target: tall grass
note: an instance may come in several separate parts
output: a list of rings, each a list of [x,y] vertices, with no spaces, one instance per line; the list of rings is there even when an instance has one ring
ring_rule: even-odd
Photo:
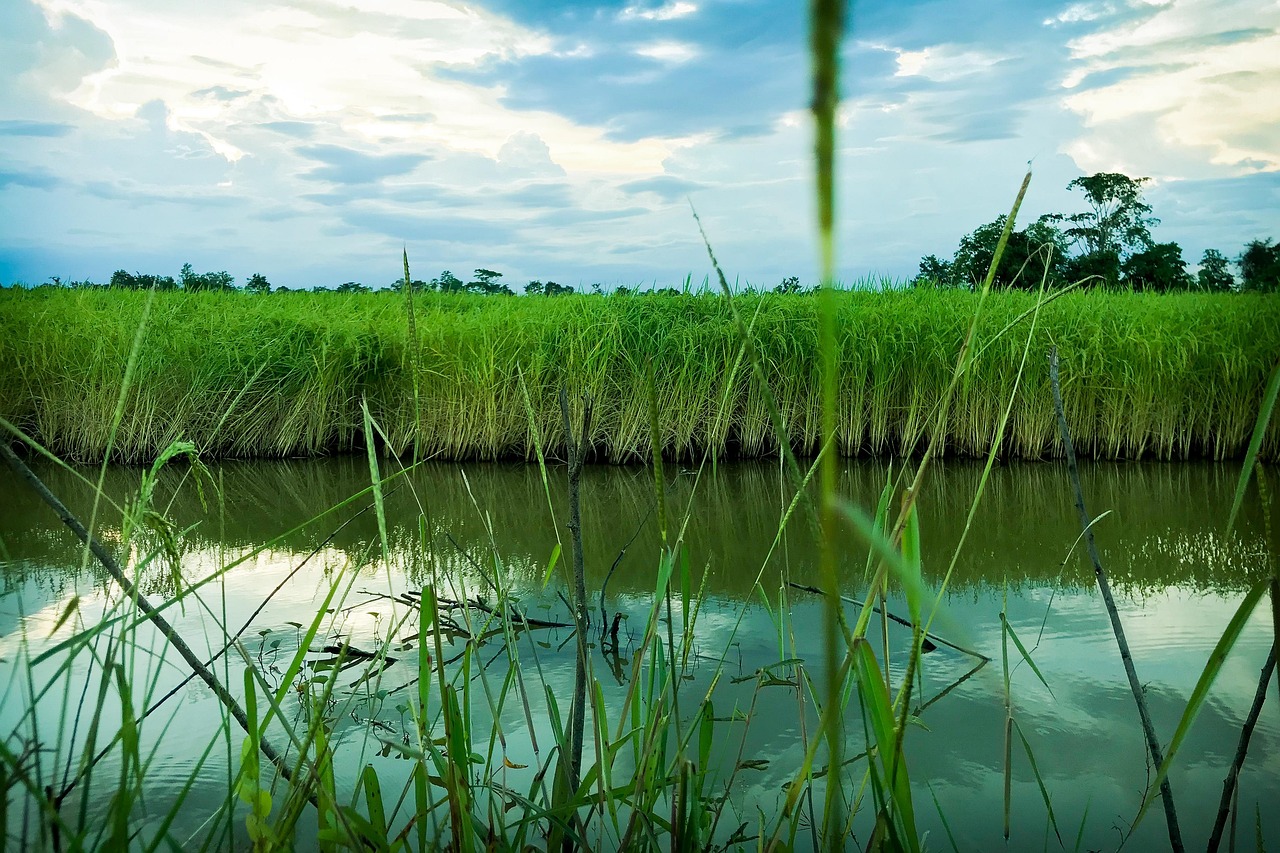
[[[821,445],[820,300],[810,295],[738,295],[731,306],[719,296],[509,298],[432,294],[415,297],[417,346],[410,346],[404,302],[394,295],[243,294],[157,294],[112,449],[114,459],[151,460],[176,438],[191,440],[204,457],[280,457],[356,450],[364,444],[360,400],[364,398],[395,452],[439,459],[534,458],[536,435],[555,453],[564,446],[557,391],[594,400],[593,426],[584,441],[597,461],[642,461],[651,455],[645,369],[653,365],[661,450],[667,457],[754,456],[778,453],[782,437],[768,410],[766,384],[793,450],[814,455]],[[1266,297],[1075,292],[1042,307],[1030,352],[1060,348],[1068,421],[1081,455],[1103,458],[1236,458],[1249,444],[1260,397],[1280,345],[1280,302]],[[836,372],[834,430],[839,454],[920,454],[938,429],[941,452],[982,456],[1012,398],[1001,456],[1036,458],[1060,455],[1043,359],[1032,357],[1014,394],[1033,294],[990,293],[975,333],[975,360],[941,421],[936,418],[978,298],[974,294],[929,290],[830,293]],[[147,295],[127,292],[9,290],[0,291],[0,414],[64,457],[100,460],[106,450],[123,373]],[[749,321],[759,369],[731,370],[740,352],[731,307]],[[1274,419],[1259,440],[1264,459],[1280,452],[1280,425]]]

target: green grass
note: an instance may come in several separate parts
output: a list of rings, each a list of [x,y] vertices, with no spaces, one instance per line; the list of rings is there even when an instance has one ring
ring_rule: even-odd
[[[177,438],[193,441],[203,457],[277,457],[357,450],[363,446],[362,397],[395,451],[443,459],[534,458],[535,431],[553,452],[563,444],[557,389],[594,400],[593,428],[587,439],[597,459],[617,462],[650,458],[646,367],[653,365],[662,451],[669,457],[777,454],[780,442],[759,379],[767,383],[796,452],[816,454],[822,433],[818,299],[812,295],[740,295],[733,302],[751,331],[761,370],[731,370],[741,346],[729,305],[722,296],[502,298],[434,293],[415,297],[417,340],[411,343],[401,294],[157,294],[114,443],[115,459],[148,461]],[[1068,417],[1080,454],[1104,458],[1234,458],[1245,452],[1280,341],[1280,301],[1264,296],[1074,292],[1043,305],[1029,353],[1060,348]],[[0,414],[54,451],[75,460],[103,458],[123,375],[147,296],[137,292],[0,290]],[[918,291],[833,293],[837,378],[836,437],[841,454],[919,454],[928,443],[978,296],[964,292]],[[1001,455],[1035,458],[1059,455],[1043,358],[1033,356],[1014,395],[1034,295],[995,291],[985,302],[973,349],[978,355],[942,421],[941,447],[947,454],[984,455],[1012,397]],[[1273,458],[1280,447],[1280,426],[1274,420],[1261,441],[1261,455]],[[520,386],[522,374],[534,409],[531,423]],[[722,419],[715,416],[725,394],[730,402]]]

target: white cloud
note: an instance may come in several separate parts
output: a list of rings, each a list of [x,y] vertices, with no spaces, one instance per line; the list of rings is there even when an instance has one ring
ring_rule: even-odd
[[[649,43],[635,48],[634,53],[640,56],[671,64],[680,64],[696,58],[699,54],[698,48],[690,43],[668,40]]]
[[[1274,95],[1280,88],[1280,3],[1263,9],[1251,4],[1208,3],[1203,0],[1178,0],[1165,5],[1140,21],[1104,28],[1070,42],[1075,66],[1062,82],[1065,88],[1082,90],[1067,96],[1063,104],[1083,117],[1088,134],[1069,143],[1066,149],[1086,171],[1116,169],[1121,162],[1138,173],[1188,177],[1202,177],[1262,170],[1280,170],[1280,107]],[[1120,74],[1118,81],[1089,88],[1090,75]],[[1222,32],[1227,21],[1233,29],[1244,32]]]
[[[901,77],[918,76],[938,83],[949,83],[971,75],[986,73],[1001,61],[1002,57],[993,53],[964,49],[955,45],[943,43],[914,51],[895,50],[897,67],[895,76]]]
[[[619,18],[623,20],[631,20],[635,19],[657,21],[665,21],[678,19],[694,14],[699,10],[697,4],[683,0],[674,0],[656,8],[651,8],[634,5],[626,7],[619,14]]]

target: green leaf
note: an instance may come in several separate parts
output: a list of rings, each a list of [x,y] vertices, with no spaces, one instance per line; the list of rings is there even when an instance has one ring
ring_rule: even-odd
[[[1243,497],[1255,464],[1268,426],[1276,406],[1277,398],[1280,394],[1280,362],[1277,363],[1270,376],[1251,440],[1246,452],[1228,520],[1226,531],[1230,532],[1243,502]]]
[[[544,588],[548,585],[549,581],[561,555],[561,545],[558,541],[553,547],[546,571],[543,580],[542,584]]]
[[[1215,679],[1220,672],[1229,653],[1238,639],[1253,610],[1269,586],[1270,578],[1263,578],[1249,590],[1209,657],[1189,700],[1157,774],[1148,789],[1141,808],[1131,827],[1135,830],[1156,798],[1152,796],[1160,787],[1167,775],[1174,759],[1199,712]]]
[[[1008,621],[1005,613],[1001,611],[1000,618],[1003,629],[1013,641],[1016,647],[1023,659],[1029,666],[1037,677],[1053,697],[1053,691],[1023,644],[1018,637],[1012,626]]]

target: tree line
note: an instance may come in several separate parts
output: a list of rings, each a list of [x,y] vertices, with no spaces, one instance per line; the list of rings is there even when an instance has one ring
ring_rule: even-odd
[[[992,281],[993,288],[1018,289],[1058,288],[1068,285],[1117,287],[1133,291],[1280,292],[1280,245],[1267,238],[1250,241],[1233,260],[1217,249],[1206,249],[1193,276],[1177,242],[1156,242],[1150,231],[1160,223],[1141,193],[1149,178],[1132,178],[1120,173],[1100,173],[1072,180],[1066,188],[1083,192],[1088,210],[1072,214],[1044,214],[1022,230],[1011,230]],[[931,254],[922,258],[910,286],[977,289],[986,278],[1008,219],[1002,215],[964,236],[950,261]],[[176,277],[116,270],[107,285],[50,278],[49,285],[64,287],[212,291],[240,291],[227,271],[196,273],[188,262]],[[416,292],[468,293],[513,297],[517,292],[503,280],[503,273],[478,267],[466,283],[447,269],[429,281],[413,280],[408,285]],[[575,288],[552,281],[531,280],[521,288],[529,296],[555,296],[577,292]],[[258,294],[288,292],[289,287],[275,287],[259,272],[247,278],[243,291]],[[620,296],[632,294],[678,295],[691,292],[689,278],[682,289],[670,287],[648,289],[617,287],[611,292]],[[335,287],[315,286],[311,292],[365,293],[376,288],[350,280]],[[770,290],[775,293],[806,292],[797,276],[788,276]],[[388,292],[406,286],[402,279],[376,289]],[[602,284],[591,284],[591,293],[604,294]],[[743,292],[760,292],[749,285]]]
[[[1022,230],[1011,231],[991,284],[995,288],[1038,289],[1042,284],[1050,289],[1076,282],[1082,286],[1116,286],[1135,291],[1277,292],[1280,288],[1280,247],[1270,239],[1250,241],[1235,259],[1239,279],[1231,272],[1232,261],[1218,249],[1205,249],[1197,272],[1193,276],[1177,242],[1156,242],[1150,230],[1159,224],[1141,191],[1150,178],[1132,178],[1120,173],[1100,173],[1072,180],[1066,188],[1083,192],[1088,210],[1072,214],[1050,213],[1042,216]],[[987,277],[1008,218],[1004,214],[964,236],[950,261],[931,254],[922,258],[913,285],[920,287],[957,287],[977,289]]]

